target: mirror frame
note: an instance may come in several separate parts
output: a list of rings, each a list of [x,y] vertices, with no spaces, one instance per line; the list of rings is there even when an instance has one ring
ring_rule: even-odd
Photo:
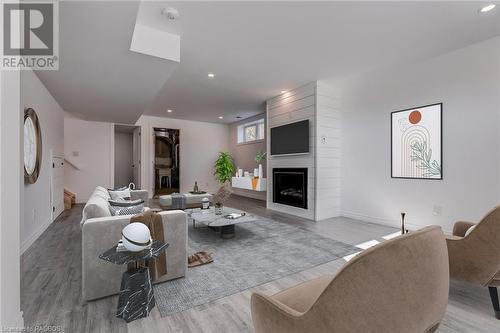
[[[30,108],[27,108],[24,114],[23,129],[24,131],[24,125],[27,118],[31,119],[34,125],[35,129],[37,144],[36,158],[35,167],[33,173],[29,174],[26,169],[26,167],[23,162],[24,168],[24,178],[26,183],[33,184],[37,181],[40,173],[41,164],[42,160],[42,138],[40,125],[38,117],[34,109]]]

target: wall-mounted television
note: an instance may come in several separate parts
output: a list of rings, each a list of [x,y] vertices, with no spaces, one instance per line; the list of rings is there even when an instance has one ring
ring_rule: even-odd
[[[280,155],[309,154],[309,120],[306,120],[270,128],[270,137],[271,155],[273,156]]]

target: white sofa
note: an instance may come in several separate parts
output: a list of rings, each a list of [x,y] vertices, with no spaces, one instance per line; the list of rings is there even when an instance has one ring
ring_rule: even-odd
[[[126,265],[122,266],[107,262],[98,258],[101,253],[114,246],[121,237],[121,231],[129,222],[131,215],[121,216],[111,216],[108,203],[109,195],[106,189],[97,187],[87,203],[83,211],[81,224],[82,232],[82,292],[84,300],[91,300],[119,293],[122,273],[126,270]],[[167,274],[157,283],[185,276],[187,271],[187,216],[185,212],[178,210],[159,212],[162,218],[165,237],[165,241],[170,244],[166,252]],[[147,191],[132,191],[131,199],[144,198],[144,192],[147,200]]]

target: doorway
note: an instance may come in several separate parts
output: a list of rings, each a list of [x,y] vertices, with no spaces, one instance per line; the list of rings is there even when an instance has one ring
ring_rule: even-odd
[[[124,125],[115,124],[115,129],[114,170],[114,183],[115,187],[122,187],[127,186],[131,183],[134,183],[137,189],[141,189],[140,178],[140,149],[141,145],[140,140],[140,126]]]
[[[180,149],[180,131],[177,129],[154,128],[154,150],[155,156],[154,161],[155,189],[155,196],[174,193],[178,193],[180,188],[180,176],[179,163],[180,159],[179,155]]]

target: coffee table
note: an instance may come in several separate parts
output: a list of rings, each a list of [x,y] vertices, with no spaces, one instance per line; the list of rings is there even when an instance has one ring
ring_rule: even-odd
[[[235,237],[235,225],[237,224],[256,221],[256,217],[244,211],[235,209],[234,208],[224,207],[223,210],[222,215],[216,215],[214,207],[210,207],[209,209],[204,210],[200,208],[190,209],[186,209],[185,211],[193,223],[193,228],[197,229],[196,222],[201,223],[211,228],[216,228],[220,229],[220,237],[226,239]],[[231,219],[224,217],[227,215],[233,213],[245,213],[245,215],[236,219]]]

